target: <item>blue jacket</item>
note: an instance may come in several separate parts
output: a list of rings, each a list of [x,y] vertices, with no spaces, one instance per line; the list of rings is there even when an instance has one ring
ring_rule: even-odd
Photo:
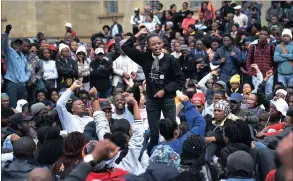
[[[293,69],[291,63],[289,62],[293,60],[293,43],[292,41],[287,45],[285,45],[282,43],[285,47],[288,52],[288,54],[285,54],[281,47],[281,44],[277,45],[274,54],[274,61],[278,63],[278,73],[288,75],[293,73]]]
[[[171,141],[165,142],[160,143],[160,144],[165,145],[169,145],[173,150],[179,154],[183,153],[182,152],[182,146],[185,139],[191,135],[197,134],[201,136],[204,136],[206,124],[206,122],[205,120],[197,110],[194,105],[189,102],[191,101],[186,101],[184,104],[185,115],[188,125],[190,129],[189,131],[179,138]],[[155,149],[154,147],[153,151]]]
[[[29,80],[30,74],[30,72],[27,64],[27,60],[25,56],[21,53],[17,53],[14,49],[9,46],[8,41],[8,34],[5,33],[3,36],[2,44],[3,52],[5,56],[6,66],[7,64],[7,70],[6,74],[4,78],[9,80],[15,83],[25,85],[25,83]]]
[[[232,51],[228,50],[224,47],[220,47],[216,52],[213,58],[212,63],[214,65],[220,65],[220,80],[225,81],[223,82],[228,82],[230,78],[234,75],[239,73],[239,69],[241,62],[241,56],[240,58],[241,53],[239,49],[234,47]],[[226,61],[223,63],[220,62],[221,58],[226,58]],[[235,52],[235,56],[231,56],[231,51]]]

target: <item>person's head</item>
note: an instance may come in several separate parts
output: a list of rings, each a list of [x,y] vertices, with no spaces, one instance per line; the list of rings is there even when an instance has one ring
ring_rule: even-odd
[[[39,45],[35,43],[31,43],[31,45],[29,51],[32,55],[33,54],[38,55],[39,49]]]
[[[58,99],[59,99],[58,90],[59,89],[53,88],[51,89],[49,89],[48,94],[48,99],[54,103],[57,103]]]
[[[252,156],[248,153],[244,151],[236,151],[228,156],[227,160],[227,164],[228,176],[230,178],[244,178],[242,179],[249,178],[253,178],[255,165]]]
[[[37,36],[37,38],[40,44],[40,40],[45,38],[44,33],[40,32],[38,32],[36,38]]]
[[[89,93],[88,92],[84,90],[80,90],[79,93],[79,97],[84,104],[86,104],[88,102],[89,98]]]
[[[217,20],[221,19],[221,11],[217,10],[215,13],[216,18]]]
[[[225,100],[220,100],[215,103],[214,104],[214,117],[215,121],[220,122],[221,122],[230,114],[231,110],[230,111],[230,106],[229,102],[228,102]]]
[[[162,25],[158,24],[156,24],[155,27],[155,32],[158,33],[162,30]]]
[[[181,45],[185,44],[185,40],[184,37],[181,36],[179,39],[179,41]]]
[[[242,99],[243,101],[243,96],[241,94],[237,93],[232,93],[230,97],[230,107],[233,114],[236,114],[239,110],[241,105]]]
[[[239,24],[236,23],[232,25],[232,32],[237,32],[238,28],[239,28]]]
[[[71,32],[72,30],[72,24],[69,22],[68,21],[65,25],[65,28],[66,32]]]
[[[277,8],[279,3],[276,1],[272,1],[271,4],[272,2],[272,7],[275,8]]]
[[[29,159],[29,160],[34,158],[34,154],[36,150],[36,145],[33,139],[27,136],[22,136],[24,137],[21,137],[13,143],[13,154],[15,158],[22,159]]]
[[[234,7],[234,11],[237,16],[239,16],[239,15],[241,11],[241,7],[242,6],[238,5]]]
[[[41,59],[47,61],[51,59],[51,50],[48,48],[41,48],[40,51],[40,58],[43,58]]]
[[[235,90],[239,88],[240,86],[240,77],[237,73],[236,75],[232,76],[230,80],[230,85],[233,90]]]
[[[267,41],[268,36],[269,38],[269,32],[268,28],[264,26],[265,27],[262,27],[260,32],[259,35],[259,42],[262,43],[266,43]]]
[[[205,13],[201,12],[199,14],[199,18],[201,21],[204,17],[204,14]]]
[[[170,5],[170,9],[172,12],[176,12],[177,10],[177,8],[175,4],[171,4],[173,5]]]
[[[108,34],[110,30],[110,29],[109,25],[105,25],[104,24],[103,29],[104,34]]]
[[[70,48],[72,52],[73,50],[74,54],[77,50],[78,48],[78,43],[74,40],[73,39],[70,43]]]
[[[289,110],[287,113],[286,118],[285,116],[284,122],[285,128],[291,126],[293,126],[293,110]]]
[[[61,43],[59,46],[59,52],[62,57],[67,58],[71,56],[70,53],[70,47],[69,49],[68,45]]]
[[[201,10],[205,11],[206,9],[207,11],[207,1],[206,3],[205,1],[201,3]]]
[[[41,47],[47,44],[47,39],[42,39],[38,42],[40,42],[40,45]]]
[[[8,124],[9,118],[15,114],[13,110],[10,108],[2,108],[1,111],[1,127],[3,128],[8,126]]]
[[[214,92],[215,91],[220,90],[225,90],[226,88],[226,83],[222,81],[218,81],[214,83],[212,88]]]
[[[195,38],[195,36],[191,35],[189,35],[188,38],[188,43],[194,42]]]
[[[222,1],[222,7],[224,7],[228,6],[228,5],[227,1]]]
[[[158,11],[161,11],[163,8],[163,4],[161,3],[157,3],[157,7],[156,5]]]
[[[188,3],[187,2],[183,2],[182,7],[183,10],[187,10],[188,8]]]
[[[273,118],[278,119],[284,117],[282,116],[286,116],[286,114],[289,108],[287,102],[283,99],[279,99],[275,101],[272,101],[270,104],[270,116]]]
[[[275,100],[281,99],[286,100],[287,92],[283,89],[278,89],[275,93],[274,101]]]
[[[37,90],[35,93],[35,98],[37,102],[39,102],[46,99],[46,95],[45,90],[41,89],[42,90]]]
[[[257,18],[255,17],[251,17],[251,21],[250,19],[252,25],[256,24],[257,22]]]
[[[199,112],[202,113],[204,109],[205,105],[205,95],[202,93],[195,93],[192,98],[191,100],[192,104],[196,107]]]
[[[287,96],[293,95],[293,86],[289,86],[286,88],[287,94]]]
[[[2,93],[1,96],[1,108],[8,108],[9,106],[9,97],[7,93]]]
[[[206,84],[206,86],[208,89],[212,89],[214,82],[214,80],[213,79],[209,79]]]
[[[193,33],[195,30],[195,26],[192,24],[191,23],[188,27],[188,33]]]
[[[80,45],[76,51],[77,60],[80,61],[84,61],[85,60],[87,56],[87,52],[85,47],[82,45],[81,47]]]
[[[183,142],[181,158],[183,161],[186,160],[192,160],[196,161],[193,163],[197,163],[196,168],[200,168],[205,164],[205,160],[204,156],[206,151],[206,147],[205,140],[201,137],[198,135],[190,135],[190,136],[186,138],[187,139]]]
[[[75,100],[72,104],[72,112],[74,115],[83,116],[86,111],[86,108],[84,102],[82,100],[78,99],[79,100]]]
[[[166,119],[160,119],[158,122],[159,131],[162,136],[163,136],[166,141],[170,141],[171,140],[176,139],[178,138],[180,134],[180,130],[178,125],[176,121],[172,119],[168,118],[164,118]]]
[[[252,92],[253,89],[254,91],[254,85],[252,83],[248,82],[247,82],[243,84],[243,86],[242,90],[243,94],[248,94]]]
[[[278,17],[274,15],[271,17],[271,23],[274,25],[278,24]]]
[[[38,103],[33,104],[30,109],[31,109],[32,115],[35,118],[33,119],[37,119],[37,120],[41,118],[43,116],[47,115],[48,111],[48,107],[43,103],[42,102],[38,102]]]
[[[178,40],[179,40],[180,36],[181,38],[181,33],[177,31],[175,34],[175,39]]]
[[[203,45],[204,47],[202,40],[198,39],[200,40],[196,40],[196,49],[199,50],[203,50]]]
[[[140,11],[138,7],[137,6],[134,10],[135,15],[139,15],[140,13]]]
[[[25,54],[29,53],[30,47],[31,49],[31,44],[29,39],[26,38],[22,40],[22,52]]]
[[[153,21],[153,17],[152,14],[147,14],[145,18],[146,21],[151,23]]]
[[[238,120],[234,121],[229,119],[227,120],[226,120],[224,128],[224,140],[226,144],[237,143],[243,143],[250,147],[252,139],[249,126],[248,126],[247,122],[240,120]]]
[[[232,38],[229,34],[225,34],[224,36],[223,34],[223,46],[225,47],[229,47],[232,43]]]
[[[114,105],[116,109],[116,111],[121,111],[125,109],[125,100],[124,96],[123,96],[120,94],[116,94],[114,97]]]
[[[52,181],[53,179],[53,177],[49,169],[44,167],[45,168],[43,168],[39,167],[41,168],[36,168],[34,169],[29,173],[27,181]]]
[[[31,116],[26,116],[21,113],[17,113],[15,114],[9,118],[9,123],[8,127],[14,129],[16,132],[18,136],[23,136],[28,133],[29,129],[29,121],[33,119],[32,118]]]
[[[186,17],[189,19],[191,19],[193,15],[193,12],[189,10],[186,12]]]
[[[167,20],[171,20],[173,15],[173,12],[171,10],[167,10],[166,9],[165,14]]]
[[[112,108],[110,104],[107,100],[102,100],[104,101],[100,101],[100,105],[101,109],[105,114],[106,119],[109,121],[111,120],[112,116]]]
[[[227,17],[229,21],[233,21],[234,15],[233,13],[229,13],[228,12]]]
[[[289,44],[291,42],[292,38],[292,33],[290,29],[284,29],[282,33],[282,39],[285,44]]]
[[[212,29],[213,31],[217,31],[218,29],[218,25],[215,21],[213,24],[212,22]]]
[[[15,51],[19,53],[22,52],[22,40],[18,38],[14,39],[11,41],[11,46]]]
[[[247,100],[247,104],[248,108],[256,108],[254,107],[258,106],[258,98],[256,94],[252,93],[250,93]]]
[[[117,22],[117,17],[112,17],[113,24],[116,24]]]
[[[211,47],[214,52],[216,52],[216,51],[219,47],[220,45],[219,40],[215,38],[215,39],[212,40]]]
[[[179,52],[180,52],[180,48],[181,44],[180,43],[176,41],[174,44],[174,51]]]
[[[158,35],[152,34],[148,36],[147,39],[147,43],[148,47],[151,51],[154,54],[152,55],[159,56],[162,52],[162,48],[163,44],[161,39]]]
[[[166,24],[166,31],[172,31],[172,30],[174,26],[173,22],[172,21],[168,21]]]

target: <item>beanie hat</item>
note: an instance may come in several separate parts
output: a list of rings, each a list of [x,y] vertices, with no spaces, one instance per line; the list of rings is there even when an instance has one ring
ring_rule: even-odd
[[[289,35],[292,40],[292,33],[290,29],[285,28],[282,33],[282,36],[287,35]]]
[[[242,176],[251,177],[253,176],[254,166],[254,161],[251,155],[248,153],[244,151],[237,151],[233,153],[229,155],[229,156],[227,159],[227,167],[228,173],[229,175],[238,176]],[[246,174],[244,175],[236,175],[240,173],[241,174]]]
[[[59,54],[61,54],[61,53],[64,48],[68,48],[66,49],[70,50],[69,46],[63,43],[62,42],[59,46]]]
[[[150,158],[149,162],[152,163],[161,163],[169,165],[169,166],[173,166],[177,168],[179,167],[181,159],[179,154],[174,151],[169,145],[160,145],[156,147],[153,153]]]
[[[225,100],[219,100],[218,102],[214,104],[214,109],[218,108],[219,109],[223,110],[225,114],[225,116],[229,115],[231,111],[230,108],[230,103]]]
[[[1,99],[4,98],[5,99],[9,99],[9,97],[7,93],[1,93]]]
[[[87,52],[85,46],[81,45],[82,46],[79,46],[76,52],[76,56],[79,52],[84,52],[86,56],[87,54]]]
[[[32,116],[33,116],[40,112],[41,110],[46,109],[48,108],[45,106],[46,105],[40,102],[39,103],[33,104],[31,107]]]
[[[192,102],[196,100],[200,101],[204,106],[205,104],[205,95],[202,93],[195,93],[192,98]]]
[[[279,93],[284,94],[282,95],[287,96],[287,91],[283,89],[278,89],[275,94],[275,95]]]
[[[232,76],[230,80],[230,84],[232,83],[236,83],[235,82],[240,84],[240,76],[237,74],[236,74]]]

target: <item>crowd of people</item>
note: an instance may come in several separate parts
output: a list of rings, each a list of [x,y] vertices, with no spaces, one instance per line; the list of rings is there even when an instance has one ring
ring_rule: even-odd
[[[262,1],[248,1],[238,4],[223,0],[221,8],[217,10],[209,1],[203,1],[196,15],[189,9],[187,1],[183,3],[180,12],[174,4],[167,8],[160,2],[154,10],[146,8],[143,16],[137,7],[130,19],[133,32],[124,32],[123,27],[114,16],[112,25],[104,25],[101,31],[90,36],[91,45],[81,42],[71,23],[66,23],[64,40],[52,43],[47,40],[44,33],[39,32],[35,38],[12,38],[9,45],[9,33],[16,30],[9,24],[2,35],[1,64],[1,179],[9,181],[63,180],[70,181],[110,180],[185,181],[189,180],[204,181],[216,181],[220,180],[235,181],[293,181],[293,43],[292,39],[293,21],[293,1],[272,1],[271,6],[262,16]],[[266,23],[261,23],[261,17],[265,17]]]

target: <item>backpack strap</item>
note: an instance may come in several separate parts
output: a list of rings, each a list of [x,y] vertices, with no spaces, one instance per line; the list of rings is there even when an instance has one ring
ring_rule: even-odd
[[[284,54],[288,54],[288,50],[285,48],[284,44],[280,44],[281,49],[282,49]]]

